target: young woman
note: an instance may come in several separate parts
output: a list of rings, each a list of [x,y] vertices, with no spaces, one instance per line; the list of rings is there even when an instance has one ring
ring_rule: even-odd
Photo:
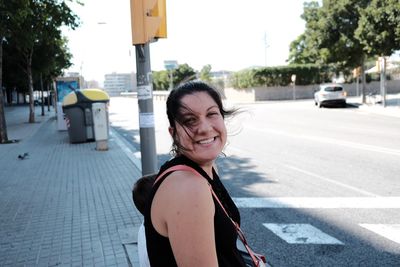
[[[213,197],[209,186],[210,184],[228,213],[233,220],[240,224],[239,211],[221,182],[214,168],[215,160],[222,152],[227,140],[227,131],[225,125],[224,118],[234,112],[225,110],[218,92],[208,85],[202,82],[188,82],[171,91],[167,101],[167,113],[170,126],[169,131],[173,140],[172,151],[175,156],[161,167],[159,175],[172,166],[181,164],[189,166],[196,170],[201,176],[189,171],[175,171],[163,176],[153,187],[145,211],[145,227],[148,253],[151,266],[156,267],[161,266],[165,267],[174,266],[187,267],[246,266],[236,247],[237,233],[231,221]]]

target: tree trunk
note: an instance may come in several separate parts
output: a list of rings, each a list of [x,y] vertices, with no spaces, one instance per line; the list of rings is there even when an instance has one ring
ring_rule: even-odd
[[[50,85],[48,82],[46,88],[47,86],[47,100],[48,112],[50,112],[50,92],[49,87],[50,89]]]
[[[45,115],[44,108],[44,90],[43,86],[42,73],[40,75],[41,91],[41,116],[44,116]]]
[[[28,83],[29,95],[29,123],[34,123],[35,121],[34,105],[33,92],[33,86],[32,67],[32,50],[31,52],[30,50],[29,55],[27,58],[27,71],[28,79],[29,85]]]
[[[8,142],[7,130],[6,123],[4,105],[4,101],[2,85],[2,68],[3,52],[2,43],[3,37],[0,36],[1,40],[0,41],[0,143],[4,143]]]

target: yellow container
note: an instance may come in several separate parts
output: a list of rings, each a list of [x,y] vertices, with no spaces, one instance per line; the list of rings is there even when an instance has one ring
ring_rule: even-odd
[[[63,106],[68,106],[76,104],[79,102],[108,102],[110,100],[108,93],[100,89],[83,89],[81,90],[75,91],[70,93],[64,97],[63,102]]]

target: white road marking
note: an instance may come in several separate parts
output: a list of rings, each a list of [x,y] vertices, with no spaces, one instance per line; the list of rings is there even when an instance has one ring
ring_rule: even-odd
[[[360,189],[356,187],[351,186],[337,181],[332,179],[327,178],[320,175],[315,174],[311,172],[298,168],[290,165],[282,164],[284,166],[291,169],[302,173],[319,179],[332,183],[345,188],[362,194],[365,195],[373,197],[379,197],[379,195]]]
[[[337,239],[321,231],[313,226],[309,224],[282,224],[264,223],[263,225],[275,234],[288,243],[293,244],[322,244],[343,245],[343,243]]]
[[[283,164],[275,160],[274,165],[279,165],[302,173],[331,183],[356,192],[360,193],[360,194],[372,197],[380,197],[379,195],[354,187],[344,183],[342,183],[332,179],[307,171],[291,165]],[[251,152],[247,150],[240,148],[235,147],[230,145],[226,151],[231,151],[231,152],[235,151],[241,155],[243,156],[246,153],[251,154]],[[253,159],[253,160],[262,166],[265,163],[263,163],[257,159]]]
[[[373,232],[386,238],[399,244],[400,244],[400,224],[358,224],[361,226]]]
[[[242,198],[234,197],[233,199],[238,208],[292,208],[315,209],[341,209],[345,208],[360,209],[400,209],[400,197],[282,197],[260,198],[261,197]]]
[[[265,133],[276,134],[280,136],[285,136],[293,138],[304,139],[317,142],[343,146],[358,149],[375,152],[388,154],[398,156],[400,156],[400,150],[396,149],[392,149],[388,148],[365,144],[341,140],[339,139],[323,137],[308,135],[295,134],[291,134],[285,131],[281,131],[269,129],[265,129],[249,126],[247,126],[244,128]]]

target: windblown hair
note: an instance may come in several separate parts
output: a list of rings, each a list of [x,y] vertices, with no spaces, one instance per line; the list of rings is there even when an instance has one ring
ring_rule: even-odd
[[[176,134],[176,123],[180,124],[184,128],[186,132],[189,136],[187,127],[183,124],[183,110],[191,110],[190,107],[183,105],[181,101],[184,96],[200,92],[205,92],[214,100],[218,107],[221,114],[224,119],[229,116],[233,115],[237,110],[228,110],[224,108],[221,97],[218,91],[214,88],[208,84],[201,81],[190,81],[180,85],[176,88],[171,91],[167,100],[166,104],[167,114],[170,126],[173,130],[172,139],[173,137],[173,142],[171,152],[174,155],[178,155],[180,151],[185,150],[183,146],[179,144]]]

